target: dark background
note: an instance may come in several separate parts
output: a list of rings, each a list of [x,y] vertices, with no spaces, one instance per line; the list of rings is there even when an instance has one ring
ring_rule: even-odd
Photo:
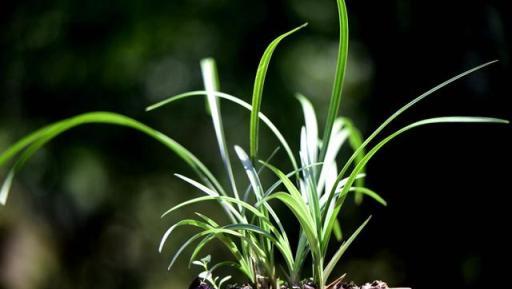
[[[320,120],[324,119],[334,71],[338,28],[335,0],[300,0],[236,1],[232,0],[134,1],[2,1],[0,7],[0,151],[31,130],[53,121],[91,110],[108,110],[132,116],[174,137],[219,173],[221,168],[212,129],[202,101],[196,98],[147,114],[144,107],[168,96],[202,87],[198,60],[208,55],[217,58],[222,89],[249,101],[255,70],[264,49],[274,37],[307,21],[308,28],[284,41],[275,54],[268,74],[262,110],[271,117],[296,149],[302,112],[293,95],[298,90],[312,99]],[[155,248],[167,226],[199,209],[217,215],[211,206],[198,206],[161,220],[161,212],[196,193],[171,175],[175,172],[193,175],[179,159],[152,140],[127,129],[94,125],[75,129],[52,142],[30,162],[17,179],[7,206],[0,209],[0,288],[185,288],[197,272],[186,268],[184,259],[169,273],[166,269],[170,254],[189,234],[178,235],[160,256]],[[510,125],[438,125],[409,132],[386,147],[368,166],[368,185],[384,196],[390,205],[385,209],[366,201],[359,209],[351,201],[342,217],[343,230],[351,231],[370,213],[375,217],[341,263],[339,273],[346,272],[357,282],[379,279],[389,281],[390,285],[418,288],[490,288],[507,282],[510,256],[510,183]],[[353,119],[366,136],[402,104],[438,83],[469,68],[496,58],[501,61],[434,94],[393,123],[387,132],[424,117],[451,115],[475,115],[511,118],[510,102],[512,14],[505,1],[359,1],[348,1],[350,21],[350,58],[341,112]],[[248,114],[229,104],[222,106],[228,141],[247,147]],[[275,145],[273,137],[265,137],[264,152],[269,152]],[[222,251],[213,249],[214,260],[223,256]]]

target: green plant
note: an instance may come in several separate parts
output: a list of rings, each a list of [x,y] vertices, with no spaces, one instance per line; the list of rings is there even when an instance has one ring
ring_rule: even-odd
[[[111,124],[135,129],[159,141],[184,160],[196,173],[198,180],[178,174],[176,176],[194,187],[204,195],[177,205],[165,212],[164,217],[179,209],[199,202],[216,201],[222,206],[228,220],[227,224],[222,224],[201,213],[196,213],[197,219],[181,219],[167,230],[161,240],[159,251],[163,250],[166,241],[177,228],[184,226],[198,227],[198,232],[190,238],[177,250],[170,263],[170,269],[184,250],[194,242],[198,242],[190,257],[189,265],[194,264],[203,267],[202,279],[209,282],[216,288],[220,288],[225,278],[218,283],[218,278],[213,278],[212,271],[222,266],[232,266],[240,270],[255,286],[263,288],[279,288],[285,278],[290,285],[297,285],[303,277],[302,270],[310,256],[314,281],[320,289],[326,288],[331,273],[347,249],[370,220],[368,219],[343,242],[333,256],[327,256],[333,234],[339,241],[343,240],[338,218],[344,203],[351,192],[359,204],[365,195],[386,206],[385,200],[364,185],[365,167],[369,161],[385,144],[405,132],[424,125],[442,123],[509,123],[505,120],[481,117],[440,117],[421,120],[408,125],[384,137],[374,145],[370,145],[392,121],[423,99],[445,86],[494,62],[488,62],[457,75],[427,91],[401,108],[387,119],[365,140],[349,119],[338,116],[348,53],[348,23],[346,6],[343,0],[337,0],[340,29],[340,38],[335,79],[321,139],[314,108],[307,98],[298,93],[297,98],[303,110],[304,122],[300,136],[300,151],[295,153],[277,127],[260,111],[266,74],[273,53],[280,42],[306,25],[300,26],[280,36],[270,43],[262,57],[257,70],[250,104],[237,97],[220,92],[215,62],[211,58],[200,61],[205,90],[188,92],[169,98],[147,108],[148,111],[194,96],[205,96],[213,125],[220,155],[224,167],[226,180],[222,182],[196,157],[186,148],[162,133],[126,116],[108,112],[95,112],[83,114],[48,125],[21,139],[0,155],[0,167],[12,162],[0,192],[0,203],[5,204],[13,178],[31,156],[45,144],[65,131],[80,125],[92,123]],[[230,150],[225,140],[220,99],[232,102],[250,111],[249,140],[249,155],[239,146],[234,147],[235,154],[241,163],[249,181],[249,186],[241,193],[234,176]],[[260,120],[268,127],[278,140],[293,168],[291,172],[285,173],[270,162],[275,152],[263,161],[258,150]],[[278,214],[271,205],[273,200],[280,201],[287,206],[301,227],[296,248],[292,249],[292,244]],[[195,261],[206,245],[213,240],[220,240],[236,260],[221,262],[208,269],[209,257]],[[270,187],[263,186],[259,176],[263,169],[270,169],[278,179]],[[338,154],[343,143],[351,146],[353,152],[338,171]],[[281,275],[276,257],[278,252],[284,261],[284,269]]]
[[[221,279],[217,276],[213,278],[213,272],[223,263],[219,263],[209,269],[208,265],[211,261],[211,256],[209,255],[197,261],[193,261],[193,264],[201,267],[204,270],[199,274],[199,278],[200,278],[202,283],[208,282],[212,285],[214,289],[220,289],[225,282],[230,280],[233,276],[227,276]]]
[[[388,142],[399,135],[413,128],[429,124],[457,122],[490,122],[505,123],[506,121],[492,118],[466,117],[441,117],[422,120],[408,125],[384,138],[364,154],[370,142],[376,138],[390,122],[417,103],[441,88],[457,80],[494,62],[488,62],[453,77],[422,94],[401,108],[380,125],[364,142],[359,133],[348,119],[336,117],[341,100],[341,91],[345,71],[348,46],[348,29],[346,8],[343,1],[338,1],[340,28],[340,43],[335,81],[322,141],[319,141],[317,122],[313,107],[309,101],[302,95],[297,96],[303,108],[305,124],[301,132],[300,159],[299,166],[282,135],[266,118],[262,118],[271,129],[284,147],[295,170],[287,175],[267,162],[259,162],[274,172],[285,187],[286,191],[274,193],[275,185],[268,189],[262,188],[253,162],[259,159],[257,155],[259,123],[256,116],[260,115],[259,110],[266,73],[272,53],[279,42],[297,28],[279,37],[269,45],[263,56],[257,71],[253,93],[250,129],[250,138],[251,158],[239,147],[235,148],[248,173],[252,189],[258,202],[254,205],[255,209],[263,210],[262,214],[268,217],[265,207],[270,200],[276,199],[287,205],[301,225],[302,231],[294,254],[285,232],[280,225],[279,219],[275,218],[277,228],[266,222],[265,228],[259,227],[275,236],[271,239],[283,256],[287,267],[285,275],[290,283],[298,284],[302,267],[309,254],[312,258],[313,276],[316,284],[323,288],[334,268],[348,247],[362,230],[369,220],[365,221],[340,247],[331,259],[327,260],[327,251],[333,234],[339,235],[339,225],[337,219],[346,198],[350,192],[356,193],[356,202],[361,202],[362,196],[367,195],[384,205],[385,201],[376,193],[363,185],[364,169],[368,161]],[[199,95],[215,96],[229,100],[250,108],[250,106],[234,96],[212,90],[205,90],[186,93],[170,98],[150,107],[152,109],[189,97]],[[347,137],[355,152],[344,164],[339,172],[336,166],[336,158],[340,147]],[[265,259],[264,263],[274,269],[273,258]],[[202,197],[189,202],[204,201]],[[272,251],[268,250],[264,256],[272,255]],[[296,177],[297,185],[289,177]],[[275,269],[270,272],[275,273]]]

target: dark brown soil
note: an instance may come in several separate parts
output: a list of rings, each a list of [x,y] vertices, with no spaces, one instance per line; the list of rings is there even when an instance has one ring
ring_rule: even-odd
[[[374,282],[363,284],[365,285],[359,286],[355,285],[353,282],[347,283],[342,283],[337,286],[336,286],[332,289],[388,289],[388,288],[387,284],[381,281],[372,281]]]
[[[389,289],[386,283],[382,281],[375,281],[359,286],[352,282],[341,282],[341,279],[340,282],[330,284],[326,289]],[[318,287],[310,281],[303,281],[300,285],[296,286],[291,286],[285,285],[280,288],[282,289],[315,289]],[[191,285],[188,289],[213,289],[207,284],[202,282],[197,278]],[[253,289],[252,285],[246,284],[241,285],[237,284],[233,284],[226,287],[228,289]]]
[[[357,286],[354,282],[345,282],[333,283],[328,286],[327,285],[327,289],[388,289],[388,287],[386,283],[381,281],[374,281],[370,283],[367,283],[361,286]],[[317,287],[315,284],[309,281],[305,281],[299,286],[284,286],[280,289],[316,289]]]

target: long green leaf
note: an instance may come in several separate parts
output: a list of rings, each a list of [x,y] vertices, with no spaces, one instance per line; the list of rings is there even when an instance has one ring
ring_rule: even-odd
[[[202,196],[204,197],[200,197],[189,200],[179,204],[172,208],[168,210],[161,216],[162,218],[171,213],[183,207],[196,203],[213,200],[222,201],[233,203],[241,206],[253,213],[255,215],[261,218],[265,218],[265,216],[255,208],[249,204],[234,198],[225,196]]]
[[[242,272],[244,272],[248,277],[252,279],[250,270],[245,270],[247,262],[243,256],[240,253],[234,242],[225,234],[220,233],[218,234],[212,234],[208,235],[201,240],[194,249],[193,253],[190,256],[189,265],[189,269],[193,260],[195,260],[203,248],[212,240],[217,239],[221,241],[228,248],[239,263],[238,267],[240,267]],[[217,229],[233,229],[235,228],[219,227]],[[245,238],[242,233],[241,235],[236,237]]]
[[[349,30],[347,10],[344,0],[337,0],[339,23],[339,42],[336,71],[333,88],[328,110],[325,126],[323,140],[323,147],[320,154],[320,160],[323,160],[327,149],[331,133],[332,127],[337,117],[341,102],[343,85],[347,63],[349,42]]]
[[[201,60],[201,68],[205,90],[207,93],[207,101],[211,114],[213,124],[219,148],[219,151],[233,192],[234,198],[240,199],[234,178],[230,158],[229,151],[226,143],[219,100],[215,93],[219,88],[217,71],[215,61],[211,58]]]
[[[262,112],[259,112],[259,117],[263,123],[265,123],[272,132],[274,134],[285,150],[291,162],[294,169],[298,168],[294,155],[289,145],[286,140],[276,126],[271,122],[269,118],[265,116]],[[205,91],[193,91],[170,97],[157,103],[147,107],[145,111],[150,111],[171,103],[188,98],[188,97],[205,95],[208,93]],[[251,105],[237,97],[230,95],[226,93],[219,92],[215,92],[215,95],[219,97],[227,100],[237,104],[246,109],[252,112],[253,110]]]
[[[305,127],[306,137],[308,164],[316,163],[318,158],[318,126],[315,112],[313,106],[309,100],[304,96],[300,94],[295,95],[301,104],[303,110]]]
[[[341,190],[345,185],[348,182],[349,178],[345,178],[339,183],[338,184],[338,188],[337,188],[335,196],[339,196],[340,195],[339,193]],[[321,199],[320,198],[320,203],[323,210],[325,210],[327,207],[328,209],[327,203],[327,199],[328,195],[323,195]],[[367,176],[366,175],[361,173],[357,175],[355,179],[356,182],[361,179],[363,179]],[[332,205],[332,200],[331,203]]]
[[[253,185],[249,184],[246,189],[243,197],[242,200],[247,202],[249,198],[249,194],[252,190],[252,186]],[[269,163],[272,159],[277,153],[279,151],[279,147],[277,147],[270,155],[265,161],[265,162]],[[265,168],[266,167],[262,166],[257,170],[257,174],[259,178],[259,176]]]
[[[249,224],[230,224],[222,227],[225,229],[228,229],[236,231],[242,230],[240,231],[247,231],[259,234],[267,238],[272,241],[277,242],[276,238],[270,234],[270,233],[255,225]]]
[[[199,228],[206,229],[212,228],[212,226],[200,221],[195,220],[191,219],[186,219],[180,221],[172,226],[167,230],[166,231],[161,239],[158,250],[161,253],[166,242],[171,235],[174,230],[179,227],[188,225],[189,226],[194,226]]]
[[[283,39],[301,29],[307,25],[306,23],[288,32],[283,34],[272,41],[266,49],[262,57],[258,66],[254,83],[253,93],[252,98],[252,105],[253,109],[251,114],[250,125],[250,155],[253,160],[256,160],[258,149],[259,127],[259,114],[261,106],[261,103],[266,75],[271,58],[274,51],[277,46]]]
[[[303,170],[303,178],[300,183],[301,185],[301,190],[303,198],[307,199],[307,204],[310,210],[312,216],[316,225],[317,230],[318,230],[317,234],[321,236],[321,226],[320,226],[322,219],[319,200],[320,198],[319,194],[316,190],[315,172],[311,168]],[[308,155],[307,148],[307,139],[304,126],[303,128],[301,136],[301,146],[304,150],[301,149],[300,153],[303,166],[304,167],[309,165]]]
[[[224,194],[225,194],[217,180],[202,162],[184,147],[169,137],[160,132],[149,127],[131,118],[119,114],[108,112],[90,112],[66,119],[57,122],[37,130],[21,139],[0,155],[0,167],[17,155],[22,152],[33,144],[37,144],[38,141],[45,140],[39,143],[43,144],[64,132],[77,126],[94,123],[118,125],[128,127],[139,131],[157,140],[175,153],[187,163],[206,183],[210,184]],[[0,200],[7,200],[8,187],[3,191]],[[35,145],[30,155],[40,148],[40,145]]]
[[[370,220],[372,216],[370,216],[340,247],[331,259],[329,263],[327,265],[324,270],[324,277],[326,281],[332,272],[335,266],[339,261],[342,256],[348,248],[364,228]]]
[[[216,229],[217,228],[211,228],[196,234],[187,240],[177,251],[174,255],[172,259],[168,268],[168,270],[170,270],[174,264],[177,259],[185,249],[195,241],[200,238],[201,238],[210,234],[228,234],[239,237],[243,236],[239,233],[235,231],[227,229],[220,228]]]
[[[219,196],[219,193],[190,178],[187,177],[180,174],[175,174],[175,176],[184,181],[195,187],[201,191],[205,193],[210,196]],[[222,205],[226,212],[228,216],[233,222],[238,218],[238,220],[244,219],[242,217],[242,216],[231,203],[220,200],[221,205]]]
[[[216,263],[210,270],[210,272],[213,272],[219,268],[226,266],[234,267],[237,268],[238,266],[238,264],[234,262],[230,261],[223,261],[225,262]]]
[[[288,191],[295,199],[298,199],[303,200],[302,196],[300,192],[297,188],[292,182],[282,171],[271,165],[260,161],[263,165],[267,167],[275,174],[276,174]],[[307,207],[304,202],[300,202],[301,206],[307,208]],[[308,215],[311,217],[309,214]]]
[[[294,283],[296,283],[300,281],[300,273],[303,269],[303,265],[308,255],[308,253],[310,249],[308,245],[308,240],[303,230],[301,229],[299,240],[297,245],[297,249],[295,253],[294,264],[294,266],[290,277]]]
[[[347,129],[349,133],[348,137],[349,143],[351,147],[354,152],[358,151],[358,153],[355,157],[355,164],[359,163],[365,155],[365,151],[363,147],[362,151],[358,149],[362,146],[364,140],[360,131],[353,125],[352,121],[346,118],[343,118]],[[355,202],[359,205],[362,201],[362,193],[356,191]],[[356,180],[356,185],[359,187],[364,187],[364,178],[360,178],[362,179]],[[364,174],[366,169],[363,167],[361,173]]]
[[[324,224],[324,240],[328,240],[332,231],[333,226],[343,200],[343,196],[345,196],[348,190],[350,190],[357,176],[368,162],[383,146],[396,137],[407,131],[417,127],[439,123],[496,123],[507,124],[510,122],[502,119],[483,117],[458,117],[455,116],[451,117],[441,117],[426,119],[415,122],[400,129],[391,134],[382,140],[371,149],[357,165],[350,174],[346,183],[340,193],[341,198],[337,202],[335,212],[329,215],[327,215]]]
[[[271,185],[265,192],[263,196],[263,200],[264,199],[274,192],[282,183],[282,181],[283,180],[279,179]],[[323,164],[321,163],[316,163],[306,167],[301,167],[301,168],[290,172],[285,175],[288,179],[289,178],[294,175],[301,172],[310,167],[316,166],[320,166]],[[255,206],[255,207],[259,207],[261,204],[261,202],[258,202]],[[267,163],[269,162],[265,162],[263,163]]]
[[[379,194],[372,190],[368,188],[364,187],[351,187],[350,190],[351,191],[361,195],[366,195],[370,197],[376,201],[377,202],[384,206],[387,206],[387,203]]]
[[[338,183],[344,176],[347,171],[354,160],[359,157],[364,150],[367,145],[390,123],[399,116],[420,101],[424,99],[438,90],[468,75],[492,64],[498,61],[494,60],[480,65],[473,68],[465,71],[435,86],[414,99],[402,107],[384,121],[359,147],[351,156],[345,164],[339,173],[335,183],[332,187],[330,191],[329,200],[331,200],[335,192]]]
[[[262,199],[263,189],[257,172],[248,156],[242,148],[238,146],[235,146],[234,149],[240,160],[248,177],[250,183],[252,187],[257,200],[259,201]],[[273,250],[272,243],[270,239],[265,240],[261,237],[261,241],[268,255],[273,255]],[[271,225],[261,220],[256,220],[263,230],[271,231],[270,227]],[[269,204],[264,204],[266,205],[258,208],[262,213],[262,214],[268,217],[268,211],[266,210]]]
[[[334,123],[331,132],[330,140],[326,149],[325,155],[323,159],[324,166],[321,167],[320,174],[318,178],[317,191],[322,192],[328,191],[330,187],[334,181],[337,175],[337,168],[336,159],[339,152],[342,146],[345,142],[349,135],[349,131],[343,127],[344,125],[344,121],[342,118],[338,118]],[[334,172],[334,178],[331,176]]]
[[[263,188],[259,178],[258,174],[251,161],[249,157],[243,149],[239,146],[235,146],[234,148],[237,155],[241,162],[246,173],[253,191],[258,201],[262,200],[263,192]]]
[[[316,252],[320,252],[319,242],[320,242],[316,233],[316,229],[315,224],[313,219],[310,215],[309,210],[304,205],[302,198],[298,196],[289,194],[284,192],[278,192],[268,197],[268,200],[276,199],[280,201],[288,207],[292,212],[300,223],[301,227],[305,234],[307,238],[311,250]]]
[[[251,266],[249,266],[249,260],[246,260],[246,257],[242,255],[236,244],[232,239],[225,235],[220,234],[216,236],[226,247],[233,255],[239,263],[239,269],[251,279],[251,280],[255,278],[255,276],[253,276]],[[210,240],[207,235],[196,247],[193,253],[190,258],[189,263],[189,268],[191,262],[196,259],[197,256],[201,250]],[[215,221],[208,217],[200,213],[195,213],[213,227],[220,227]]]
[[[246,152],[240,146],[235,146],[235,151],[240,159],[247,174],[251,185],[258,201],[256,208],[266,209],[263,212],[270,214],[277,225],[279,229],[279,231],[271,225],[266,224],[262,224],[262,228],[274,232],[278,238],[274,241],[279,250],[282,254],[288,267],[291,268],[293,265],[293,258],[288,238],[285,230],[278,216],[267,202],[263,198],[263,189],[258,174]],[[261,202],[263,206],[258,206]]]

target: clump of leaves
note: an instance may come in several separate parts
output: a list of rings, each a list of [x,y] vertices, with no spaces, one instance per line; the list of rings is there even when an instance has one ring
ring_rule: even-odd
[[[349,119],[338,116],[340,106],[348,52],[348,18],[344,0],[337,0],[340,29],[340,40],[333,89],[323,131],[319,127],[314,107],[304,95],[296,94],[304,115],[304,123],[301,129],[299,152],[294,152],[283,135],[267,116],[260,111],[266,75],[274,50],[287,37],[303,28],[305,24],[283,34],[270,43],[262,57],[257,70],[250,104],[240,98],[220,91],[216,66],[213,58],[200,61],[205,90],[192,91],[169,98],[147,108],[149,111],[177,101],[197,96],[206,97],[208,110],[213,124],[221,161],[224,167],[226,180],[222,182],[188,149],[162,133],[128,117],[110,112],[95,112],[83,114],[48,125],[24,137],[0,155],[0,167],[12,162],[0,192],[0,203],[5,203],[14,176],[27,160],[45,144],[65,131],[83,124],[100,123],[129,127],[139,131],[157,140],[179,156],[193,169],[198,179],[176,174],[178,178],[194,187],[204,195],[176,205],[162,215],[166,216],[179,209],[200,202],[217,201],[223,209],[228,221],[218,222],[203,214],[196,212],[196,218],[184,219],[177,222],[166,231],[159,246],[159,252],[176,229],[183,226],[191,226],[199,229],[176,252],[170,262],[169,269],[174,265],[178,258],[188,247],[197,242],[189,258],[189,265],[201,266],[200,279],[219,289],[228,278],[213,277],[212,271],[225,265],[237,268],[258,288],[280,288],[284,280],[292,287],[302,284],[303,270],[311,257],[312,283],[319,289],[339,287],[342,278],[336,279],[329,284],[330,275],[347,249],[367,224],[370,218],[365,221],[347,238],[342,235],[338,217],[349,194],[353,193],[358,204],[365,195],[386,206],[384,199],[364,184],[365,168],[370,159],[386,144],[405,132],[424,125],[444,123],[509,123],[505,120],[483,117],[463,117],[453,116],[430,118],[411,123],[388,135],[381,136],[384,129],[398,117],[419,102],[445,86],[496,61],[488,62],[457,75],[441,83],[417,97],[399,109],[374,130],[368,137],[364,139]],[[234,146],[233,149],[247,176],[249,186],[243,190],[239,189],[240,180],[235,180],[230,147],[226,142],[223,125],[220,99],[234,103],[250,112],[249,137],[249,155],[241,146]],[[263,160],[258,149],[260,121],[273,133],[290,162],[292,170],[286,173],[270,162],[277,150]],[[210,259],[206,258],[196,261],[203,248],[213,240],[219,240],[233,257],[235,261],[223,261],[209,268]],[[273,200],[285,204],[301,227],[297,244],[293,245],[281,221],[283,212],[275,212],[272,205]],[[276,177],[275,183],[264,187],[259,174],[265,169],[270,170]],[[341,161],[337,155],[344,144],[350,146],[353,152],[347,160]],[[341,243],[333,256],[327,255],[333,236]],[[278,262],[278,253],[283,261],[283,265]],[[375,143],[377,136],[382,138]]]

